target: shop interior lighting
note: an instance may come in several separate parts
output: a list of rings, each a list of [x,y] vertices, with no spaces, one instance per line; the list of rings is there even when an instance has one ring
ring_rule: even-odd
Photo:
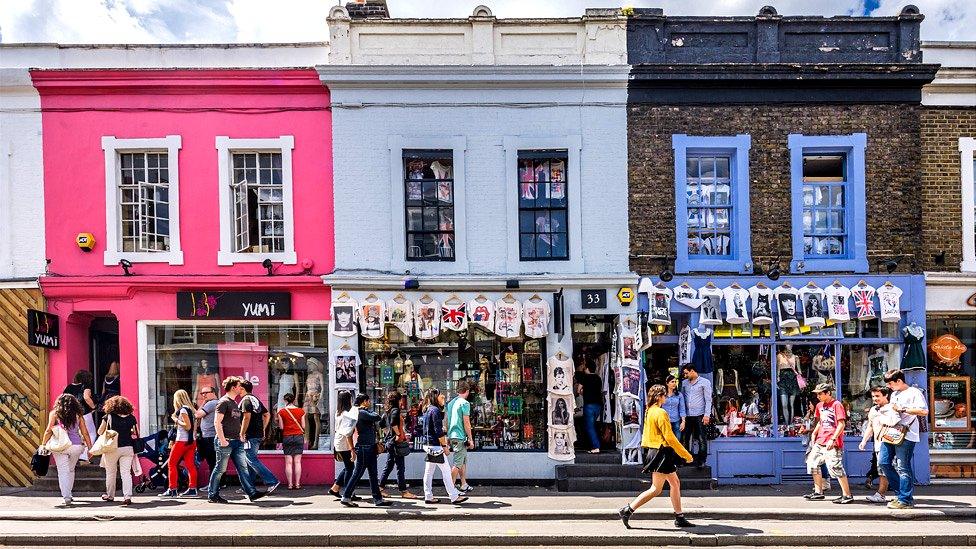
[[[132,276],[130,269],[132,266],[132,262],[126,259],[121,259],[119,264],[122,268],[124,272],[124,276]]]
[[[267,271],[267,276],[273,276],[273,263],[271,259],[267,258],[263,260],[262,265]]]

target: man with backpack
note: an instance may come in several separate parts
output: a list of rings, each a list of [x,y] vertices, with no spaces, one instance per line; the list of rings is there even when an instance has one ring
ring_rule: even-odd
[[[244,396],[240,403],[242,415],[241,441],[243,442],[249,468],[248,473],[252,485],[256,485],[256,479],[259,474],[267,489],[268,494],[273,493],[281,483],[275,476],[258,458],[258,451],[262,443],[271,416],[269,410],[252,394],[253,386],[252,381],[245,380],[240,384],[244,391]]]

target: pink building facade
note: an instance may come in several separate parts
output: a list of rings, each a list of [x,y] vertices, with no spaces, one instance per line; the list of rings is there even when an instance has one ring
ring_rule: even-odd
[[[229,375],[243,375],[254,383],[254,392],[275,414],[290,393],[309,416],[310,449],[305,454],[304,484],[326,483],[334,474],[329,448],[328,333],[330,291],[320,278],[334,269],[331,119],[329,94],[313,69],[175,70],[33,70],[32,77],[42,104],[47,274],[40,281],[49,312],[58,316],[60,348],[49,350],[51,399],[58,396],[79,370],[92,373],[94,393],[109,396],[116,388],[113,361],[120,363],[117,388],[136,405],[142,435],[169,428],[173,392],[185,389],[196,402],[202,402],[201,391]],[[275,420],[262,457],[283,480],[281,453],[275,450]]]

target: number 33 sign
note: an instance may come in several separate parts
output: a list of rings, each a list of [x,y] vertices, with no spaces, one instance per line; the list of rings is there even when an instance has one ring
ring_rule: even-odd
[[[607,306],[606,289],[583,289],[581,292],[581,307],[584,309],[605,309]]]

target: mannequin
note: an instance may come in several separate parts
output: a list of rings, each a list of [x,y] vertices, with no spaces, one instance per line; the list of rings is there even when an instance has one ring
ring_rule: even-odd
[[[796,397],[800,392],[797,377],[799,373],[797,369],[798,357],[792,353],[792,344],[787,344],[784,349],[777,353],[777,363],[778,379],[777,384],[784,423],[789,423],[792,421]]]
[[[290,359],[282,357],[275,360],[275,372],[278,376],[278,388],[277,401],[275,409],[278,410],[282,409],[286,404],[284,400],[284,396],[289,393],[295,395],[299,390],[299,380],[297,372],[294,370],[293,365]]]
[[[196,396],[198,406],[201,406],[205,401],[200,394],[200,390],[205,387],[212,387],[216,394],[220,394],[221,390],[220,380],[218,374],[218,369],[210,367],[207,360],[200,360],[194,379],[194,387],[193,391]]]
[[[408,403],[412,404],[420,400],[424,392],[424,385],[423,380],[419,372],[419,366],[415,365],[412,360],[408,359],[403,362],[405,373],[400,377],[399,386],[407,397]]]
[[[323,378],[324,366],[317,358],[310,358],[306,361],[308,372],[306,378],[306,387],[303,407],[306,414],[308,428],[306,435],[309,450],[318,449],[319,437],[321,430],[321,418],[324,406],[324,402],[321,398],[324,383]]]

